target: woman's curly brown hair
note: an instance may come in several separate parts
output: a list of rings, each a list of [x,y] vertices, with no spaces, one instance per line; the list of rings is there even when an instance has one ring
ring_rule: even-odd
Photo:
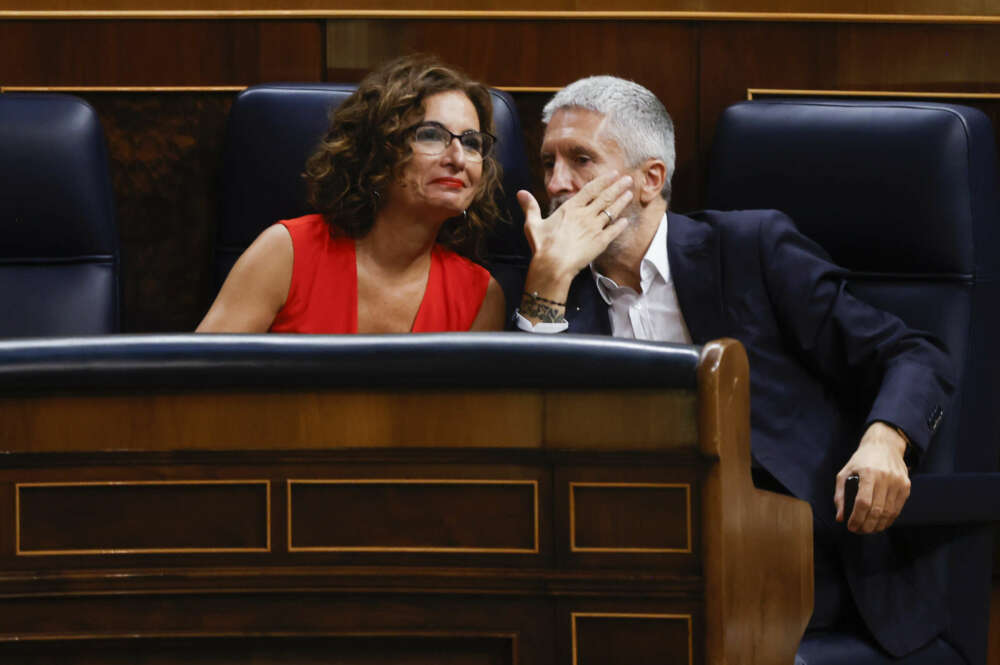
[[[416,55],[394,60],[366,76],[352,95],[333,112],[330,126],[318,149],[308,160],[304,174],[309,188],[309,203],[325,217],[333,233],[343,233],[351,237],[364,237],[372,228],[379,205],[384,202],[386,189],[412,157],[409,138],[424,116],[423,101],[436,93],[458,90],[466,94],[477,111],[481,131],[494,132],[491,96],[487,88],[430,56]],[[500,188],[501,167],[492,154],[483,160],[482,176],[475,197],[465,214],[447,220],[439,233],[438,242],[467,256],[479,256],[483,237],[500,215],[495,196]]]

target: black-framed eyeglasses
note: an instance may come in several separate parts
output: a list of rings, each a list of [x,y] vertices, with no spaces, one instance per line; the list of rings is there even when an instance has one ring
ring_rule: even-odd
[[[467,159],[474,161],[480,161],[490,154],[497,140],[491,133],[472,130],[467,130],[459,134],[454,134],[439,123],[430,121],[418,125],[414,131],[413,144],[414,150],[427,155],[437,155],[443,153],[451,143],[453,139],[458,139]]]

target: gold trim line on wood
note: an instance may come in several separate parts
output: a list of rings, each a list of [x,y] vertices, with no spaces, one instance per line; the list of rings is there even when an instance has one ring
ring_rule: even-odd
[[[682,619],[686,620],[686,626],[688,634],[688,665],[693,665],[693,645],[692,614],[656,613],[621,613],[599,612],[571,612],[571,637],[572,665],[578,665],[577,618],[628,618],[673,620]]]
[[[193,92],[241,92],[249,86],[1,86],[0,94],[12,92],[71,92],[130,93],[136,92],[145,93],[157,93],[161,92],[170,93]]]
[[[377,10],[367,9],[303,10],[0,10],[0,20],[69,19],[158,19],[173,20],[196,19],[455,19],[532,20],[596,20],[736,21],[813,22],[982,24],[1000,24],[1000,15],[932,14],[884,14],[820,12],[645,11],[610,10],[600,11],[547,10],[529,11],[505,10]]]
[[[271,553],[271,481],[264,479],[220,479],[218,480],[196,480],[120,481],[38,482],[15,483],[15,556],[21,556],[116,555],[146,554],[261,553]],[[256,485],[263,484],[265,489],[266,548],[129,548],[70,550],[21,550],[21,515],[20,504],[21,488],[55,487],[114,486],[179,485]]]
[[[537,480],[454,479],[419,479],[367,478],[349,479],[290,479],[286,480],[287,530],[287,547],[289,552],[361,552],[384,553],[479,553],[502,554],[537,554],[539,550],[539,493]],[[292,488],[293,484],[340,484],[411,484],[436,485],[532,485],[533,503],[533,531],[534,543],[532,549],[512,548],[473,548],[451,547],[409,546],[404,547],[356,546],[329,547],[325,546],[307,547],[296,547],[292,545],[293,523],[292,498]]]
[[[692,540],[691,487],[690,483],[639,483],[617,482],[569,482],[569,490],[570,552],[605,553],[642,554],[651,553],[692,553]],[[686,532],[686,548],[612,548],[580,547],[576,546],[576,531],[575,502],[574,491],[575,487],[621,487],[634,488],[638,487],[661,488],[685,488]]]
[[[747,92],[747,100],[753,100],[755,95],[773,95],[831,97],[870,97],[893,98],[940,99],[1000,99],[1000,93],[978,93],[931,91],[922,92],[918,91],[879,91],[857,90],[818,90],[796,89],[771,89],[749,88]]]
[[[21,642],[31,642],[70,641],[79,642],[101,640],[187,639],[192,638],[216,639],[223,638],[299,638],[303,637],[320,638],[423,638],[491,639],[509,640],[515,647],[517,643],[517,633],[502,632],[450,631],[437,630],[427,631],[412,630],[334,631],[325,630],[307,631],[300,630],[296,631],[252,631],[140,631],[116,632],[93,634],[51,633],[38,635],[22,634],[14,636],[0,634],[0,643]]]
[[[497,89],[508,92],[517,93],[556,93],[563,88],[556,86],[495,86]]]

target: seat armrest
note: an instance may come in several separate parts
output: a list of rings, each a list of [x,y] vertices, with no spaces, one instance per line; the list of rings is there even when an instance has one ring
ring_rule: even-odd
[[[917,475],[912,478],[911,493],[894,525],[933,525],[1000,522],[1000,473],[950,473]]]

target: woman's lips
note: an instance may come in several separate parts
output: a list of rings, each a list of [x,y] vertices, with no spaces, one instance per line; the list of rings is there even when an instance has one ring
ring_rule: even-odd
[[[433,181],[433,183],[442,185],[443,186],[454,189],[459,189],[464,188],[465,185],[463,181],[455,178],[440,178]]]

